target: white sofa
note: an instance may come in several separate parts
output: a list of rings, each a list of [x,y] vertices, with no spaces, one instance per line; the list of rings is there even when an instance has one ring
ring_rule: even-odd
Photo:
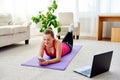
[[[31,23],[30,22],[26,22],[22,24],[14,24],[14,22],[13,22],[11,14],[7,13],[0,13],[0,47],[6,46],[12,44],[13,44],[20,41],[25,41],[25,44],[28,44],[29,43],[30,35],[30,25]]]

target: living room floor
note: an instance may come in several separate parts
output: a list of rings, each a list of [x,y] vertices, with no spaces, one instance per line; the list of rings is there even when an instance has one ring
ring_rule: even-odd
[[[29,45],[25,45],[24,42],[20,42],[12,45],[0,48],[0,80],[120,80],[120,75],[119,77],[120,69],[119,70],[120,62],[120,54],[119,56],[120,50],[120,43],[116,42],[104,41],[96,41],[95,39],[87,38],[81,38],[78,40],[74,39],[74,44],[81,45],[83,45],[82,49],[80,50],[70,63],[66,69],[67,70],[62,71],[50,69],[39,68],[31,67],[21,66],[21,63],[25,62],[33,57],[38,55],[39,51],[39,47],[41,38],[40,36],[35,36],[37,37],[33,37],[30,39],[30,43]],[[109,72],[105,72],[105,73],[99,75],[92,78],[88,78],[79,74],[73,72],[73,69],[85,66],[91,64],[93,57],[93,55],[108,51],[109,51],[112,50],[114,51],[113,54],[110,70]]]

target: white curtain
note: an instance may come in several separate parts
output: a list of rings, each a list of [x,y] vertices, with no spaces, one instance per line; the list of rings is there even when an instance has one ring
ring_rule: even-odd
[[[63,6],[61,7],[60,8],[58,11],[73,11],[77,16],[76,20],[77,19],[79,19],[80,23],[80,35],[83,36],[92,36],[96,37],[97,31],[97,19],[98,15],[103,14],[119,14],[120,12],[120,1],[118,0],[75,0],[67,1],[69,0],[61,1],[63,0],[58,0],[59,3],[60,1],[59,5]],[[106,22],[105,24],[104,22],[104,26],[105,26],[103,30],[103,36],[106,37],[110,37],[111,35],[111,27],[116,27],[114,26],[120,27],[120,23],[119,22],[115,22],[111,23],[110,22]]]
[[[17,24],[23,23],[23,22],[27,21],[31,21],[31,17],[34,16],[36,16],[37,15],[39,11],[44,11],[42,12],[46,11],[47,7],[51,4],[52,0],[0,0],[0,13],[5,13],[3,12],[11,13],[13,18],[13,22]],[[31,35],[38,35],[40,34],[39,29],[39,24],[36,25],[35,23],[32,23],[31,30]]]
[[[27,18],[27,20],[31,18],[31,16],[35,15],[33,16],[38,15],[36,14],[40,11],[45,11],[46,10],[48,5],[49,5],[51,0],[0,0],[0,11],[3,12],[7,12],[12,14],[14,19],[16,19],[14,21],[20,20],[18,21],[22,20],[26,20]]]
[[[80,35],[83,36],[95,36],[96,38],[97,30],[97,16],[101,14],[119,14],[120,12],[120,1],[118,0],[57,0],[58,6],[57,12],[73,12],[75,16],[75,18],[73,18],[77,21],[80,21]],[[14,22],[21,22],[27,20],[31,20],[31,16],[36,15],[40,11],[46,11],[47,7],[51,4],[52,0],[0,0],[0,12],[8,12],[12,14],[13,16]],[[115,27],[115,26],[119,27],[120,23],[119,22],[109,23],[111,22],[107,22],[103,25],[105,26],[103,30],[104,36],[110,37],[111,31],[111,27]]]

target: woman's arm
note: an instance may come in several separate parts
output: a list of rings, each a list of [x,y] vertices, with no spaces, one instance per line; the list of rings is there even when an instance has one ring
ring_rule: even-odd
[[[40,46],[38,58],[42,58],[44,53],[44,45],[43,40],[40,44]]]

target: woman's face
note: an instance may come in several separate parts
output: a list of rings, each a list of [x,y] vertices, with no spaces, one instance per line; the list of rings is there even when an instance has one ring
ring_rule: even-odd
[[[53,43],[54,38],[49,34],[44,34],[43,37],[44,44],[49,47],[51,47]]]

